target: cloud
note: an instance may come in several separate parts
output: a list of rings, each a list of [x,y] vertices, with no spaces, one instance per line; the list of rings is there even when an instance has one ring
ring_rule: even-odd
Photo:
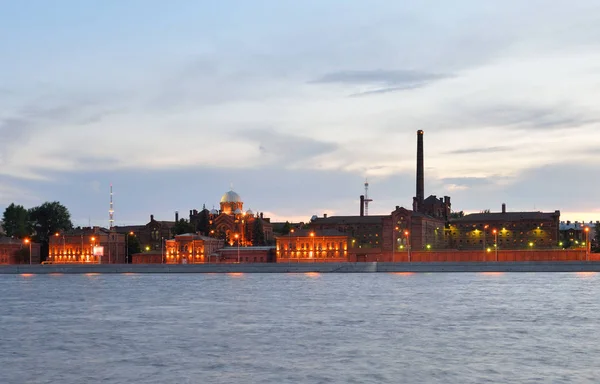
[[[355,86],[369,86],[375,88],[351,94],[352,97],[386,93],[423,87],[435,81],[450,77],[449,75],[407,70],[364,70],[342,71],[328,73],[308,83],[317,84],[337,84]]]
[[[262,160],[269,164],[276,164],[284,167],[295,164],[301,163],[324,154],[335,152],[338,147],[338,144],[318,140],[311,138],[279,132],[271,129],[251,129],[238,132],[240,136],[249,140],[257,144]]]
[[[509,151],[512,149],[507,146],[495,146],[491,147],[476,148],[478,147],[471,148],[467,148],[449,151],[444,153],[447,154],[453,155],[460,154],[470,154],[489,153],[493,153]]]
[[[584,125],[598,123],[600,119],[595,113],[588,111],[577,110],[564,105],[557,105],[553,107],[542,107],[500,106],[484,109],[477,112],[493,125],[516,129],[552,130],[569,129],[578,128]]]

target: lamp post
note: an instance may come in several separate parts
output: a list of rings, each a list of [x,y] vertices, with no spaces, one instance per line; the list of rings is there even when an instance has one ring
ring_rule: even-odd
[[[397,245],[396,240],[396,233],[399,229],[400,228],[396,226],[392,231],[392,262],[395,262],[395,250]]]
[[[161,237],[161,264],[163,264],[165,263],[164,250],[164,237]]]
[[[29,263],[31,266],[32,262],[31,241],[30,239],[26,239],[23,241],[27,244],[29,244]]]
[[[91,237],[91,248],[92,260],[93,258],[94,257],[95,257],[94,251],[95,243],[95,237]],[[98,264],[100,264],[100,258],[98,258]]]
[[[486,229],[490,226],[488,225],[484,225],[483,232],[483,245],[484,257],[485,257],[487,245],[486,242]]]
[[[586,235],[586,261],[589,261],[590,246],[589,237],[590,228],[586,226],[584,229],[584,231]]]
[[[240,259],[239,244],[239,234],[235,234],[235,236],[234,236],[236,240],[237,246],[237,261],[238,265],[240,263]]]
[[[290,263],[291,251],[291,234],[294,233],[294,229],[292,227],[288,233],[288,264]]]
[[[495,229],[493,229],[493,233],[495,237],[495,244],[494,242],[495,250],[495,261],[498,262],[498,231]]]
[[[313,241],[312,242],[312,250],[313,262],[316,262],[315,244],[315,233],[313,232],[311,232],[310,235],[311,236]]]
[[[404,233],[406,237],[407,248],[408,254],[408,262],[411,262],[411,248],[410,244],[409,231],[405,231]]]

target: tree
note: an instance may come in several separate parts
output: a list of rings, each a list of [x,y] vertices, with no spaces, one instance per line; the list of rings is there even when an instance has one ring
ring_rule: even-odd
[[[141,244],[138,237],[134,234],[129,233],[125,236],[129,236],[127,238],[127,247],[128,263],[132,263],[131,257],[132,255],[137,253],[141,253],[142,249]]]
[[[254,246],[258,246],[265,245],[265,238],[261,219],[256,218],[253,223],[252,234],[252,242]]]
[[[31,208],[29,211],[29,216],[36,241],[47,244],[50,237],[56,232],[67,231],[71,230],[73,227],[70,214],[67,208],[58,202],[47,202],[37,207]]]
[[[209,212],[207,209],[203,209],[200,213],[196,228],[196,230],[202,234],[203,235],[208,235],[210,229],[209,226]]]
[[[29,212],[23,206],[12,203],[5,210],[3,216],[3,225],[6,236],[18,238],[23,238],[31,235],[31,228],[29,222]]]
[[[29,209],[29,217],[35,240],[41,244],[41,260],[45,260],[48,253],[49,238],[56,232],[67,231],[71,230],[73,227],[70,214],[67,208],[58,202],[47,202],[37,207]]]
[[[461,218],[465,216],[464,211],[454,211],[450,214],[450,218],[454,219]]]
[[[182,218],[174,225],[171,231],[172,231],[173,235],[178,235],[188,233],[194,233],[195,231],[195,227],[187,220],[186,219]]]
[[[289,234],[292,228],[290,223],[288,222],[290,221],[286,221],[282,228],[281,233],[282,235],[286,235]]]

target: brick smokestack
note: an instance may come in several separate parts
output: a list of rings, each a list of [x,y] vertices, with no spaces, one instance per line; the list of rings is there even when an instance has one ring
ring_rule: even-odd
[[[418,209],[421,210],[423,205],[424,197],[424,155],[423,136],[424,132],[421,130],[417,130],[417,162],[416,185],[416,198],[418,205]]]
[[[504,202],[502,205],[502,213],[506,213],[506,205]]]
[[[364,216],[365,197],[364,195],[360,195],[360,215],[361,217]]]
[[[178,211],[175,211],[175,222],[179,222],[179,215]]]

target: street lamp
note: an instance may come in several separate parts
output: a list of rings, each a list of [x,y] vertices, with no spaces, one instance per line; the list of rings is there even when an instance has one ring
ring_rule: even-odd
[[[27,244],[29,244],[29,263],[31,266],[32,262],[32,258],[31,245],[31,241],[30,239],[26,239],[23,241]]]
[[[237,246],[237,262],[239,265],[240,261],[239,244],[239,234],[236,233],[234,236],[236,240]]]
[[[292,227],[288,233],[288,263],[290,263],[291,251],[291,234],[295,232],[293,228]]]
[[[584,229],[584,231],[586,235],[586,261],[589,261],[590,243],[589,240],[589,236],[590,228],[586,226]]]
[[[94,252],[95,242],[96,238],[95,237],[91,237],[91,247],[92,261],[95,256]],[[98,258],[98,264],[100,264],[100,258]]]
[[[315,242],[315,233],[313,232],[311,232],[310,235],[311,236],[313,241],[312,242],[312,250],[313,262],[316,262]]]
[[[407,229],[404,233],[406,237],[406,241],[408,254],[408,262],[411,262],[411,248],[410,243],[409,232]]]
[[[493,229],[493,233],[495,237],[495,245],[494,243],[495,249],[495,258],[497,263],[498,261],[498,231],[495,229]]]
[[[489,225],[484,225],[483,234],[483,245],[484,255],[485,257],[485,252],[487,247],[486,240],[486,229],[489,228]]]
[[[392,262],[395,262],[395,250],[397,245],[396,238],[396,231],[400,230],[399,229],[399,227],[397,226],[393,229],[392,236]]]

